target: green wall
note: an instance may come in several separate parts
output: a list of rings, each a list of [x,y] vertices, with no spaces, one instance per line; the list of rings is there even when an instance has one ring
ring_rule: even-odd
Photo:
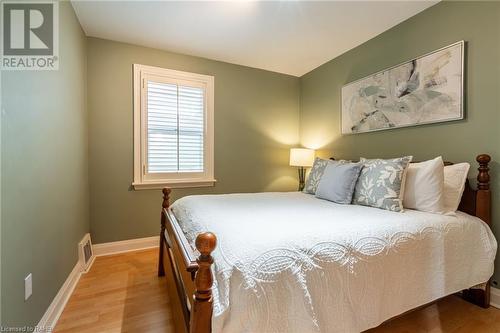
[[[2,71],[1,167],[2,173],[1,205],[2,231],[1,235],[2,275],[2,324],[9,326],[36,325],[77,262],[77,244],[89,229],[88,176],[88,115],[86,109],[86,39],[69,2],[60,2],[60,67],[58,71]],[[24,302],[24,278],[30,271],[33,275],[33,294],[28,301]]]
[[[215,176],[217,180],[215,187],[194,189],[174,189],[174,199],[187,194],[293,190],[297,187],[296,170],[288,166],[289,147],[298,144],[299,121],[299,78],[236,65],[100,39],[88,38],[88,105],[90,117],[89,136],[90,213],[91,231],[94,243],[108,242],[156,235],[159,230],[159,215],[161,207],[161,190],[134,191],[130,188],[133,178],[133,113],[132,64],[136,63],[215,76]]]
[[[90,228],[94,243],[100,243],[149,236],[158,234],[161,194],[159,190],[135,191],[131,189],[133,174],[133,131],[132,64],[136,63],[206,74],[215,75],[215,174],[218,181],[214,188],[174,189],[174,199],[189,194],[296,190],[296,170],[288,166],[288,148],[299,144],[318,149],[320,155],[347,158],[412,154],[420,160],[442,154],[446,160],[474,162],[475,154],[487,152],[494,158],[492,165],[495,231],[500,229],[500,166],[500,24],[500,3],[444,2],[434,6],[388,31],[299,78],[231,64],[100,39],[85,37],[69,3],[60,5],[60,70],[51,72],[2,72],[1,183],[1,318],[4,325],[36,325],[78,259],[76,244]],[[348,136],[340,136],[340,89],[344,84],[462,39],[467,41],[466,119],[462,121]],[[24,303],[23,278],[33,272],[33,296]]]
[[[412,154],[417,161],[441,155],[448,161],[468,161],[472,165],[470,177],[475,177],[475,156],[480,153],[488,153],[492,156],[491,171],[492,178],[494,231],[500,236],[500,133],[500,2],[445,2],[438,4],[310,72],[301,78],[300,138],[303,145],[320,149],[320,154],[324,156],[332,155],[339,158],[376,157],[387,157]],[[459,40],[467,41],[466,64],[466,118],[462,121],[344,136],[340,133],[340,91],[344,84],[450,44]],[[500,278],[500,263],[497,258],[496,279]]]

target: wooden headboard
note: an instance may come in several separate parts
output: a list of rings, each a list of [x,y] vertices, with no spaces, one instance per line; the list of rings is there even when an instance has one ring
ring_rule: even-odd
[[[473,188],[467,180],[459,207],[459,210],[471,215],[476,216],[485,222],[491,227],[491,196],[490,187],[489,162],[491,161],[491,157],[487,154],[481,154],[476,157],[476,161],[479,163],[477,179],[477,189]]]

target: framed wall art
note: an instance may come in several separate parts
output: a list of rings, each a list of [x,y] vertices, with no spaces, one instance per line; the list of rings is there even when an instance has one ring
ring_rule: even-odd
[[[342,134],[350,134],[450,121],[463,119],[464,54],[465,42],[461,41],[422,56],[345,85],[342,89]]]

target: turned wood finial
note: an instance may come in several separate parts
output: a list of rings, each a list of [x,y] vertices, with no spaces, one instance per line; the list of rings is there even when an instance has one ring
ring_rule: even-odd
[[[211,268],[213,261],[211,254],[216,246],[216,236],[212,233],[206,232],[198,235],[195,244],[197,249],[201,254],[197,260],[199,267],[196,273],[195,282],[196,289],[195,294],[195,299],[199,301],[207,301],[211,300],[212,294],[211,290],[213,281],[213,278]]]
[[[170,188],[163,188],[162,193],[163,191],[163,201],[162,206],[165,210],[166,209],[170,207],[170,202],[169,202],[171,190]]]
[[[195,284],[195,290],[193,300],[192,313],[191,311],[189,330],[190,333],[202,333],[211,332],[211,321],[213,309],[212,294],[212,289],[213,279],[211,267],[213,260],[211,253],[215,249],[217,240],[215,235],[209,232],[205,232],[198,235],[195,242],[196,247],[200,254],[197,260],[198,266],[194,280]]]
[[[488,165],[491,160],[490,156],[486,154],[481,154],[476,157],[476,160],[479,164],[477,180],[478,182],[478,189],[481,190],[489,190],[490,185],[489,182],[490,182],[489,167]]]

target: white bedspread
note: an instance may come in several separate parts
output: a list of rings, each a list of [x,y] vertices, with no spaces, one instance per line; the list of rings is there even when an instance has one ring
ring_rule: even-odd
[[[172,208],[189,241],[193,242],[197,232],[213,231],[218,239],[218,245],[213,254],[215,274],[213,332],[299,332],[358,332],[377,326],[387,319],[444,296],[487,281],[492,274],[497,245],[496,240],[487,225],[477,218],[460,212],[455,216],[445,216],[409,210],[399,213],[355,205],[340,205],[298,192],[193,196],[185,197],[175,202]]]

